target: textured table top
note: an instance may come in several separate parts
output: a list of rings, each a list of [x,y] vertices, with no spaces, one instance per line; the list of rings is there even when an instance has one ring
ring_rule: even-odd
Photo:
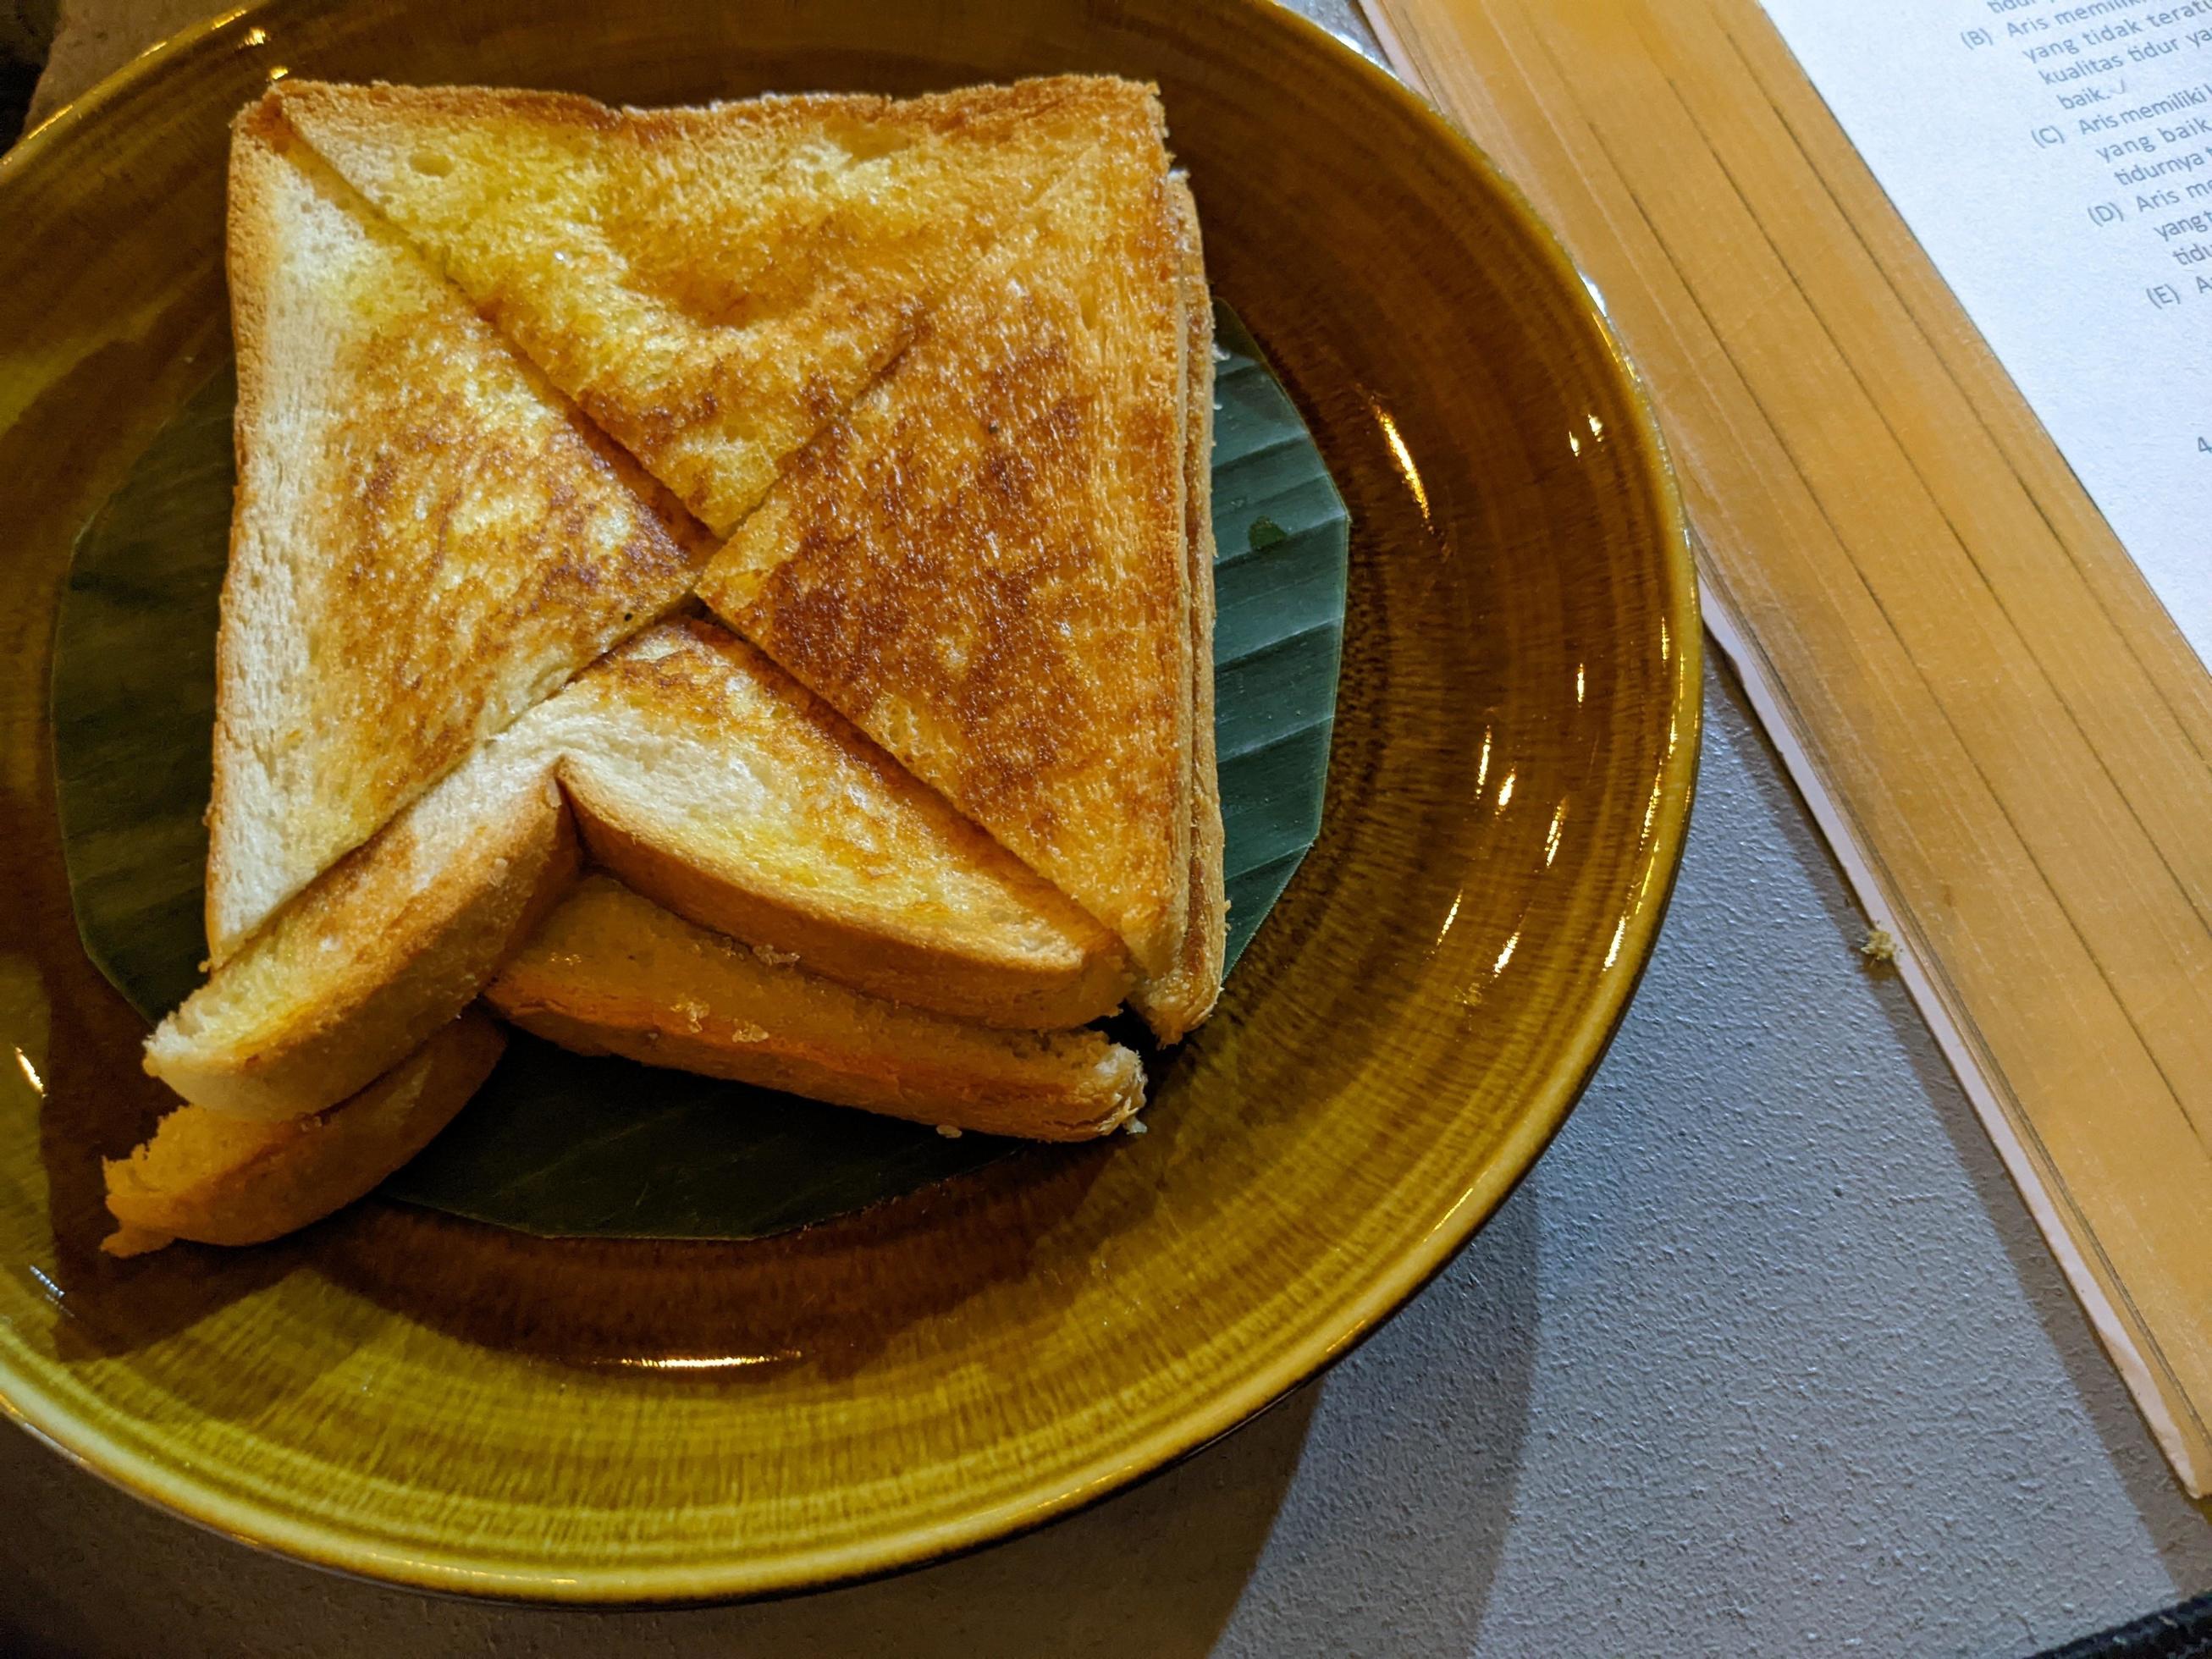
[[[1638,1000],[1593,1086],[1552,1150],[1468,1250],[1368,1345],[1270,1414],[1158,1480],[1037,1534],[901,1579],[758,1607],[619,1616],[489,1608],[356,1584],[262,1556],[137,1504],[15,1434],[0,1435],[0,1650],[91,1654],[690,1654],[1095,1655],[2027,1653],[2212,1588],[2212,1521],[2174,1486],[1896,977],[1858,956],[1865,925],[1738,696],[1713,680],[1700,798],[1672,915]],[[1341,3],[1304,7],[1344,33],[1358,28]]]

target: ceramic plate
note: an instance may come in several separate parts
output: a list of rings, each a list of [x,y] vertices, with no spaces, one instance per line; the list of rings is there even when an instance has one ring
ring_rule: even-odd
[[[1646,409],[1583,284],[1513,192],[1422,105],[1319,30],[1258,0],[777,4],[703,0],[371,0],[249,9],[137,62],[0,161],[0,1397],[27,1425],[104,1475],[186,1516],[315,1562],[437,1589],[568,1601],[678,1600],[784,1590],[894,1568],[992,1539],[1096,1498],[1225,1431],[1344,1352],[1437,1269],[1491,1212],[1559,1125],[1621,1013],[1656,928],[1683,836],[1696,757],[1698,631],[1681,523]],[[1270,353],[1328,455],[1355,526],[1344,672],[1322,837],[1240,966],[1218,1017],[1162,1066],[1146,1138],[1032,1153],[806,1232],[741,1246],[554,1243],[374,1202],[273,1248],[102,1260],[99,1162],[140,1137],[162,1103],[135,1063],[143,1026],[87,962],[71,921],[56,836],[47,698],[52,619],[72,541],[147,441],[228,352],[221,256],[225,124],[274,75],[523,84],[649,105],[813,88],[906,91],[1073,68],[1156,79],[1201,207],[1212,279]]]

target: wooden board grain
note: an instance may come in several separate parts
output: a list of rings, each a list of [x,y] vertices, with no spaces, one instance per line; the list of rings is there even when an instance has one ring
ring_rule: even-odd
[[[2212,1487],[2212,682],[1753,0],[1363,0],[1395,67],[1449,112],[1536,201],[1595,284],[1656,397],[1698,534],[1708,616],[1875,919],[1900,940],[1899,966],[2178,1474],[2197,1496]]]

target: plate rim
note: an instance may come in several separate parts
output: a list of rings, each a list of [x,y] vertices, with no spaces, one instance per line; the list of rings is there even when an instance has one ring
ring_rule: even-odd
[[[1514,217],[1531,251],[1576,295],[1632,411],[1638,468],[1659,515],[1660,610],[1673,639],[1670,744],[1650,835],[1660,892],[1629,913],[1620,947],[1630,972],[1604,977],[1483,1173],[1419,1242],[1369,1277],[1336,1329],[1294,1344],[1236,1385],[1200,1400],[1126,1453],[1097,1455],[1046,1492],[1023,1493],[954,1518],[888,1528],[865,1540],[777,1557],[767,1571],[738,1549],[708,1564],[604,1567],[558,1574],[539,1569],[493,1571],[388,1550],[359,1530],[298,1517],[197,1482],[185,1469],[125,1449],[27,1376],[0,1362],[0,1413],[76,1467],[161,1510],[248,1547],[362,1582],[514,1605],[681,1607],[785,1597],[882,1578],[958,1557],[1036,1529],[1162,1474],[1266,1412],[1349,1355],[1449,1265],[1534,1166],[1583,1095],[1632,1004],[1670,905],[1682,860],[1701,753],[1704,641],[1692,536],[1678,483],[1648,386],[1614,330],[1600,295],[1523,192],[1473,140],[1418,93],[1322,24],[1273,0],[1220,0],[1220,3],[1335,58],[1372,94],[1397,106],[1431,143],[1480,177]],[[0,160],[0,188],[40,165],[61,137],[94,121],[148,80],[173,74],[227,36],[252,34],[263,16],[317,0],[249,0],[152,46],[29,129]]]

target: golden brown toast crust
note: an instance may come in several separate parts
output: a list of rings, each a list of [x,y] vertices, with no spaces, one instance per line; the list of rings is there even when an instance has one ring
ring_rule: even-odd
[[[276,1120],[324,1111],[366,1086],[454,1018],[573,883],[580,867],[576,839],[547,758],[513,766],[483,751],[318,880],[161,1024],[147,1042],[146,1068],[191,1103],[240,1115]]]
[[[1095,1032],[1026,1033],[988,1030],[879,1000],[789,966],[763,962],[752,950],[686,922],[604,877],[590,877],[486,990],[488,1003],[527,1030],[582,1054],[617,1054],[641,1062],[723,1077],[930,1124],[1049,1140],[1091,1139],[1118,1127],[1143,1104],[1143,1073],[1135,1055]]]
[[[561,779],[593,859],[635,890],[697,924],[800,960],[807,969],[891,1000],[1002,1027],[1051,1029],[1080,1024],[1112,1011],[1130,983],[1128,959],[1115,937],[972,825],[760,653],[711,621],[665,623],[586,672],[562,700],[597,712],[605,728],[563,759]]]
[[[504,1051],[505,1036],[495,1021],[471,1011],[432,1036],[422,1048],[351,1097],[320,1114],[279,1121],[252,1121],[185,1104],[162,1119],[154,1137],[123,1159],[103,1161],[107,1207],[121,1225],[102,1245],[112,1255],[138,1255],[179,1238],[230,1247],[262,1243],[311,1224],[364,1195],[426,1146],[474,1095]]]
[[[620,639],[681,601],[710,549],[699,526],[476,316],[465,301],[293,135],[270,98],[239,120],[232,155],[228,257],[239,368],[239,491],[221,632],[208,906],[212,955],[222,961],[294,891],[379,828],[471,752]]]
[[[791,453],[866,386],[901,347],[914,322],[1095,136],[1150,97],[1125,82],[1066,76],[908,100],[820,95],[666,111],[612,110],[580,99],[485,89],[337,87],[287,81],[278,94],[307,139],[424,249],[550,378],[721,534],[734,529]]]
[[[1191,594],[1193,713],[1191,875],[1187,928],[1176,964],[1169,973],[1140,983],[1129,1000],[1163,1043],[1175,1042],[1208,1017],[1218,998],[1224,970],[1226,921],[1224,850],[1215,737],[1213,538],[1211,496],[1214,367],[1213,314],[1194,200],[1180,175],[1170,180],[1177,228],[1188,337],[1186,432],[1187,542]]]
[[[1164,973],[1174,962],[1189,908],[1192,641],[1185,522],[1185,332],[1177,244],[1158,130],[1150,123],[1114,129],[1044,197],[1029,228],[1010,234],[922,320],[915,340],[883,379],[805,450],[701,579],[699,593],[712,607],[1036,870],[1120,934],[1143,969]]]

